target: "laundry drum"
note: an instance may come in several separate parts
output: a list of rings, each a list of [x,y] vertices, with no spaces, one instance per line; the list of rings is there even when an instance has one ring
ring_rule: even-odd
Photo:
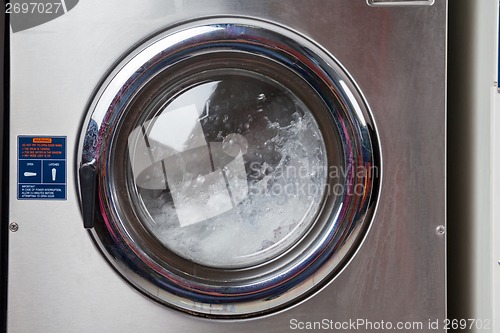
[[[127,54],[103,81],[89,108],[79,150],[79,182],[85,227],[112,266],[133,286],[155,301],[192,314],[213,318],[244,318],[279,311],[311,296],[339,274],[360,247],[369,229],[377,202],[381,178],[381,159],[377,132],[366,101],[351,77],[338,61],[317,43],[288,28],[261,20],[238,17],[211,17],[177,25],[153,36]]]

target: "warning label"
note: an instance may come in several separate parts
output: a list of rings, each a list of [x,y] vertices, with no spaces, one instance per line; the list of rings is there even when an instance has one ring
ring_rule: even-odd
[[[47,200],[47,199],[66,200],[66,191],[67,187],[66,174],[66,164],[67,160],[66,145],[66,137],[18,136],[18,199]]]

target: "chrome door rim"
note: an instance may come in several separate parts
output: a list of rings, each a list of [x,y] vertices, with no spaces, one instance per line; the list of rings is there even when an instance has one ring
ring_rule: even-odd
[[[175,27],[157,35],[139,46],[120,63],[101,86],[89,109],[88,129],[83,133],[79,151],[79,165],[93,162],[97,166],[99,191],[97,221],[92,233],[93,238],[112,265],[127,281],[153,299],[169,306],[197,315],[221,318],[239,318],[264,314],[277,311],[306,298],[331,281],[346,265],[358,249],[367,232],[377,203],[381,177],[381,160],[376,129],[367,105],[352,79],[335,59],[315,43],[295,32],[274,24],[254,19],[234,17],[219,17],[195,21]],[[185,272],[186,264],[176,267],[140,242],[140,238],[123,219],[121,203],[112,179],[114,161],[110,147],[116,147],[117,127],[121,126],[125,111],[138,93],[161,73],[202,56],[232,55],[236,58],[240,56],[258,59],[264,63],[288,70],[289,74],[301,77],[321,99],[331,116],[332,131],[340,136],[344,166],[349,172],[343,180],[343,186],[347,187],[346,193],[358,186],[363,186],[363,195],[343,195],[341,201],[325,200],[319,214],[323,219],[322,224],[308,234],[310,238],[290,256],[284,255],[268,264],[248,270],[212,270],[194,265],[196,273]],[[372,178],[373,174],[358,175],[358,167],[379,173]],[[197,276],[200,270],[209,276]]]

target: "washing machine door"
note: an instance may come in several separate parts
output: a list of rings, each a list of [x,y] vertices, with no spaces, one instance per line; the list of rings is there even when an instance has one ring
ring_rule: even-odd
[[[305,299],[334,278],[348,262],[360,245],[369,227],[378,196],[381,169],[376,131],[366,103],[350,77],[333,57],[312,41],[284,27],[254,19],[232,18],[210,18],[175,27],[153,37],[128,54],[106,79],[91,104],[79,148],[79,185],[85,226],[112,265],[128,282],[154,300],[193,314],[223,318],[241,318],[277,311]]]

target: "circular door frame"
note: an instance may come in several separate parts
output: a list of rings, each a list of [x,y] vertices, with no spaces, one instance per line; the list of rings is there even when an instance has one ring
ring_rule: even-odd
[[[381,183],[382,163],[376,127],[368,106],[354,81],[334,57],[313,41],[288,28],[254,18],[232,17],[211,17],[197,20],[173,27],[151,38],[128,54],[107,77],[92,101],[78,150],[78,165],[81,175],[84,168],[95,170],[96,194],[91,215],[94,220],[91,236],[113,267],[133,286],[151,298],[161,303],[192,314],[214,318],[243,318],[276,312],[299,302],[317,292],[342,271],[358,250],[369,229],[377,206]],[[343,166],[347,173],[342,180],[344,190],[339,200],[325,200],[319,215],[325,217],[320,232],[316,234],[301,255],[296,254],[293,263],[270,269],[263,277],[248,279],[239,271],[233,284],[223,283],[222,279],[212,281],[190,275],[167,263],[147,248],[143,249],[122,221],[121,210],[112,181],[113,163],[111,148],[117,145],[116,132],[123,122],[128,105],[147,84],[165,70],[179,66],[199,56],[223,53],[246,54],[283,67],[304,80],[319,97],[329,111],[332,129],[338,133],[342,144]],[[88,178],[78,178],[84,213],[89,210],[85,205]],[[237,274],[226,269],[227,274]]]

